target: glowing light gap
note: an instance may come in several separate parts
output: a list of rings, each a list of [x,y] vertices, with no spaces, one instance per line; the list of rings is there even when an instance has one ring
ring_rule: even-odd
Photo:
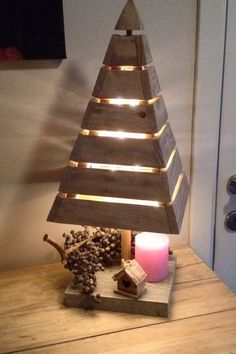
[[[162,204],[156,201],[143,200],[135,199],[121,198],[113,197],[95,196],[91,195],[75,194],[60,193],[57,195],[62,198],[71,199],[84,200],[100,202],[117,203],[122,204],[139,205],[154,206],[156,207],[161,205]]]
[[[122,139],[126,138],[133,139],[151,139],[153,138],[152,134],[134,133],[118,131],[108,131],[92,130],[88,130],[85,129],[81,130],[80,134],[86,136],[96,136],[103,137],[118,138]]]
[[[97,136],[102,137],[117,138],[122,139],[126,138],[131,139],[139,139],[156,140],[160,138],[169,124],[170,123],[165,123],[159,131],[154,134],[138,133],[129,132],[117,131],[111,131],[93,130],[89,130],[85,129],[81,130],[80,135],[87,136]]]
[[[131,172],[152,173],[164,173],[168,171],[176,153],[176,149],[174,149],[171,154],[166,165],[166,167],[162,168],[144,167],[136,165],[137,166],[124,165],[106,164],[87,162],[80,162],[72,161],[74,160],[69,161],[68,166],[74,168],[96,169],[108,170],[113,171],[122,171]]]
[[[166,207],[170,206],[174,203],[183,179],[184,174],[182,173],[181,173],[176,184],[172,198],[170,202],[166,203],[161,203],[157,201],[144,200],[134,199],[122,198],[112,197],[96,196],[92,195],[74,194],[65,193],[59,192],[57,196],[63,199],[71,199],[89,201],[113,203],[123,204],[136,205],[148,206],[157,207]]]
[[[135,107],[141,105],[152,105],[158,101],[159,97],[158,96],[151,98],[153,99],[145,100],[133,99],[115,98],[99,98],[92,96],[90,100],[96,103],[107,104],[122,106],[125,105],[130,105],[128,106]]]
[[[148,69],[148,66],[109,66],[105,65],[101,67],[103,68],[101,69],[104,69],[110,71],[143,71]]]

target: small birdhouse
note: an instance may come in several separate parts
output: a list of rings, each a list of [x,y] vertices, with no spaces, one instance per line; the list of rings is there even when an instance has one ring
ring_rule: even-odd
[[[117,289],[114,290],[114,292],[120,294],[135,298],[139,298],[146,289],[145,278],[146,278],[146,274],[142,268],[137,262],[136,260],[124,261],[123,259],[122,264],[122,269],[117,272],[113,277],[114,281],[117,281]]]

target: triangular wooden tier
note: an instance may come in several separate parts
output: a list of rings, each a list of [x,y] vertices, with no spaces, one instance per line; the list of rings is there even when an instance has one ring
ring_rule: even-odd
[[[80,135],[76,141],[74,147],[69,159],[77,162],[95,163],[106,164],[125,165],[160,168],[165,168],[172,152],[175,147],[175,140],[169,125],[167,123],[163,132],[159,137],[150,139],[141,139],[133,138],[123,139],[108,137],[84,135]]]
[[[97,98],[104,99],[115,99],[120,98],[142,100],[150,100],[157,96],[160,91],[160,87],[155,68],[154,65],[143,70],[124,71],[122,70],[110,70],[103,66],[100,70],[92,95]]]
[[[185,176],[182,174],[180,184],[177,194],[172,202],[158,206],[134,204],[127,204],[119,202],[112,202],[112,200],[107,202],[92,200],[83,200],[71,198],[67,196],[59,195],[56,198],[53,206],[48,217],[48,221],[52,221],[60,223],[89,225],[94,226],[114,227],[124,229],[128,229],[143,230],[153,232],[172,234],[180,232],[184,211],[187,202],[189,187]]]
[[[140,30],[144,29],[144,27],[141,19],[139,15],[136,7],[133,1],[134,0],[128,0],[119,18],[115,28],[117,30]]]
[[[153,62],[147,39],[145,35],[138,35],[124,36],[113,34],[111,38],[103,63],[104,65],[111,66],[144,66],[149,64]]]
[[[116,131],[118,126],[120,131],[139,133],[154,134],[160,130],[167,121],[168,117],[164,101],[161,95],[160,95],[155,103],[151,104],[138,105],[133,107],[129,105],[120,105],[101,103],[97,103],[93,101],[89,102],[86,112],[81,125],[82,129],[109,131]]]
[[[169,168],[151,173],[138,171],[134,172],[130,169],[113,171],[109,169],[84,168],[82,163],[79,167],[67,166],[65,174],[58,191],[63,193],[76,194],[84,194],[88,195],[125,198],[157,201],[165,203],[171,201],[173,193],[182,169],[180,158],[177,150],[175,150]]]

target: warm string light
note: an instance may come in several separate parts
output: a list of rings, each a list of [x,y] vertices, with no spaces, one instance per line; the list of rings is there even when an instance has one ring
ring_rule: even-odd
[[[89,136],[93,136],[106,137],[124,139],[124,138],[135,139],[152,139],[152,134],[134,133],[119,131],[105,131],[93,130],[89,130],[83,129],[80,133],[80,135]]]
[[[159,139],[164,132],[167,127],[169,124],[167,123],[165,124],[164,124],[160,130],[153,135],[153,139]]]
[[[137,165],[133,166],[123,165],[107,164],[93,163],[83,163],[73,161],[69,161],[68,166],[69,166],[73,168],[79,168],[94,169],[109,170],[114,172],[115,171],[137,172],[149,173],[153,173],[156,172],[157,169],[156,168],[148,167],[144,167]]]
[[[108,99],[108,103],[111,104],[120,106],[124,105],[128,105],[132,107],[135,107],[139,105],[140,104],[140,100],[136,99],[129,99],[118,98],[114,99]]]
[[[104,65],[102,68],[109,71],[141,71],[146,70],[149,68],[146,66],[110,66]]]
[[[133,99],[115,98],[98,98],[93,96],[91,99],[91,101],[95,102],[95,103],[108,104],[120,106],[127,105],[131,107],[136,107],[142,105],[152,105],[158,101],[159,97],[158,96],[151,98],[153,99],[145,100]]]
[[[58,193],[58,197],[66,199],[82,200],[87,201],[92,201],[99,202],[124,204],[135,205],[147,206],[158,207],[166,207],[173,204],[177,195],[183,179],[184,174],[182,173],[181,173],[176,184],[172,197],[171,201],[167,203],[161,203],[157,201],[146,200],[134,199],[122,198],[112,197],[98,196],[90,195],[76,194],[64,193],[60,192]]]
[[[97,196],[91,195],[75,194],[61,193],[61,192],[57,194],[62,198],[72,199],[83,200],[101,202],[116,203],[121,204],[140,205],[148,206],[152,206],[156,207],[161,206],[161,203],[160,203],[156,201],[145,200],[133,199],[123,198],[111,197]]]
[[[162,172],[167,172],[170,167],[175,155],[177,151],[176,147],[171,153],[167,163],[166,165],[167,166],[159,170]]]
[[[135,172],[148,173],[163,173],[167,172],[170,167],[175,155],[177,150],[175,149],[174,149],[171,154],[166,165],[166,167],[162,168],[145,167],[137,165],[134,166],[126,165],[104,164],[88,162],[88,163],[83,162],[79,162],[73,161],[74,160],[69,161],[68,166],[74,168],[79,168],[96,169],[109,170],[114,172],[117,171]]]
[[[87,136],[91,136],[106,137],[113,138],[126,139],[124,138],[133,139],[140,139],[144,140],[145,139],[150,140],[154,140],[159,139],[164,132],[168,124],[169,123],[165,123],[159,131],[154,134],[144,133],[122,132],[124,131],[111,131],[93,130],[89,130],[85,129],[81,130],[80,135]]]
[[[182,182],[184,177],[184,173],[182,172],[179,176],[173,192],[170,204],[173,204],[176,198]]]

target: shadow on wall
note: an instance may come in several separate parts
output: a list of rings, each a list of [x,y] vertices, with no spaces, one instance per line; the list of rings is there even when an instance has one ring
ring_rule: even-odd
[[[56,90],[54,103],[53,101],[46,116],[42,118],[42,123],[33,139],[28,159],[24,167],[24,173],[20,181],[17,182],[20,186],[12,196],[11,207],[7,209],[3,223],[3,237],[1,241],[1,245],[2,249],[10,249],[9,260],[9,266],[14,265],[14,258],[18,260],[19,254],[25,254],[29,259],[25,261],[20,261],[21,265],[34,264],[34,258],[37,253],[37,248],[41,248],[42,238],[37,237],[34,239],[34,235],[39,233],[46,225],[46,218],[51,206],[45,206],[45,199],[51,196],[53,189],[56,195],[58,186],[62,176],[63,171],[66,165],[75,140],[77,138],[80,128],[80,124],[87,104],[90,91],[88,88],[86,79],[76,64],[70,63],[64,70],[64,75],[61,82]],[[42,262],[52,261],[54,252],[50,249],[41,259]],[[39,263],[39,259],[35,262]]]
[[[84,77],[76,65],[71,64],[67,67],[66,72],[56,96],[55,102],[50,108],[48,118],[43,126],[41,136],[47,138],[39,139],[33,149],[27,172],[24,178],[25,184],[34,183],[38,183],[59,182],[73,146],[74,141],[77,137],[85,109],[85,103],[87,103],[89,92],[86,81]]]

